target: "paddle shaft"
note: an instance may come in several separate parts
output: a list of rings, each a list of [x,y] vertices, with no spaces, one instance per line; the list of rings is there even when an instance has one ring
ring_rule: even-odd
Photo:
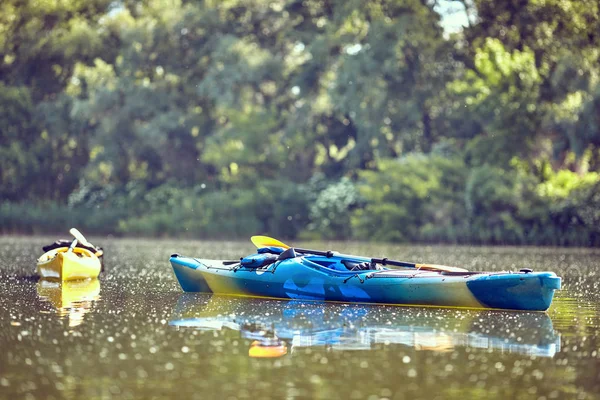
[[[413,268],[417,268],[417,264],[401,261],[394,260],[390,260],[386,258],[370,258],[371,262],[382,265],[389,265],[396,266]],[[294,248],[295,251],[301,253],[307,253],[329,257],[332,257],[335,253],[332,251],[322,251],[306,249],[298,248]],[[345,255],[339,255],[343,257]]]
[[[77,239],[74,239],[68,249],[67,252],[72,252],[77,245],[78,241]]]

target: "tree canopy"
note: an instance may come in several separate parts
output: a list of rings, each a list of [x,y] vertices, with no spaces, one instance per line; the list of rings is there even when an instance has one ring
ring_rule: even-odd
[[[138,234],[243,235],[260,231],[291,237],[376,238],[385,240],[594,245],[600,243],[600,183],[600,6],[596,0],[435,0],[369,1],[349,0],[105,1],[5,1],[0,6],[0,217],[4,231],[48,231],[74,221],[94,231]],[[444,23],[449,3],[463,13],[464,28],[451,32]],[[40,221],[33,210],[66,209],[74,219]]]

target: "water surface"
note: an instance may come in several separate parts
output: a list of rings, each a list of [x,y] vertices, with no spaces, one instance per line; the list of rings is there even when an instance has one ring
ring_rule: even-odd
[[[303,247],[338,250],[349,253],[461,266],[476,270],[501,270],[528,267],[538,271],[551,269],[563,277],[563,286],[548,313],[535,313],[333,304],[265,300],[182,293],[167,262],[171,253],[229,259],[249,253],[253,248],[249,242],[215,242],[156,240],[120,240],[97,237],[95,241],[106,249],[106,270],[97,281],[58,284],[38,281],[34,278],[35,260],[42,247],[56,238],[0,237],[0,398],[215,398],[231,399],[258,398],[429,399],[468,398],[505,399],[600,398],[600,297],[599,292],[600,250],[586,249],[512,248],[374,245],[367,243],[302,243]]]

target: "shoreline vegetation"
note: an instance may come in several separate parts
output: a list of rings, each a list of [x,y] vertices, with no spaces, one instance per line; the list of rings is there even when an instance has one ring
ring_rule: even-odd
[[[549,0],[518,5],[490,0],[454,1],[460,10],[450,11],[433,1],[315,1],[141,2],[103,0],[48,2],[5,0],[0,9],[0,234],[43,234],[67,231],[72,225],[91,235],[144,236],[236,239],[259,233],[297,240],[371,240],[397,242],[499,245],[600,246],[600,6],[596,0]],[[445,30],[442,13],[466,12],[465,27],[455,32]]]
[[[555,185],[552,193],[546,193],[549,180],[542,184],[534,184],[528,175],[506,178],[503,171],[476,170],[466,180],[459,176],[463,166],[445,164],[446,169],[434,170],[418,157],[411,162],[399,163],[394,161],[384,173],[377,171],[364,172],[358,184],[344,178],[332,183],[313,177],[306,185],[280,181],[263,182],[264,197],[257,196],[254,190],[211,191],[201,187],[181,189],[177,187],[162,185],[152,190],[133,190],[123,193],[106,193],[101,202],[91,201],[68,205],[4,202],[0,204],[0,233],[45,234],[66,231],[74,225],[90,234],[127,236],[241,239],[263,231],[285,239],[320,240],[371,240],[416,243],[435,243],[491,245],[600,246],[600,226],[597,219],[600,208],[600,184],[583,182],[574,172],[569,175],[575,182],[570,190],[564,190],[565,183]],[[414,177],[415,169],[423,167],[423,178]],[[382,184],[379,180],[398,184],[377,190]],[[481,197],[482,186],[488,188],[490,195]],[[478,179],[479,190],[468,189]],[[558,176],[553,180],[566,179]]]

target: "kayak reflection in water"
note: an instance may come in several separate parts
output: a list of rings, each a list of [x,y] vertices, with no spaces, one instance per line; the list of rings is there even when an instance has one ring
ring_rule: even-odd
[[[544,357],[553,357],[560,349],[560,335],[554,331],[551,319],[544,313],[512,313],[508,312],[401,307],[270,300],[201,294],[181,294],[168,325],[180,328],[192,328],[202,330],[216,330],[229,329],[239,331],[242,338],[252,340],[248,354],[253,357],[279,357],[288,353],[288,349],[317,346],[325,346],[335,350],[369,350],[376,344],[395,344],[409,346],[416,349],[440,352],[451,351],[458,347],[492,350]]]
[[[94,302],[100,298],[100,283],[98,279],[86,279],[88,280],[68,281],[56,281],[40,280],[37,285],[37,292],[40,299],[51,304],[61,318],[67,318],[69,328],[76,327],[82,323],[86,314],[92,309]]]

